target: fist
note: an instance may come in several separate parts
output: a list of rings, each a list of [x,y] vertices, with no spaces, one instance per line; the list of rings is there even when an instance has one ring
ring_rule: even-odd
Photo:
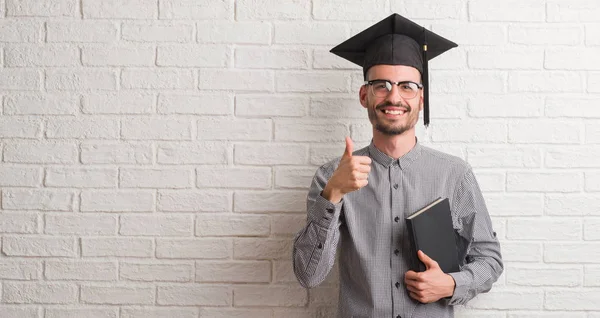
[[[368,183],[368,176],[371,169],[370,165],[372,161],[368,156],[353,156],[353,143],[350,137],[346,137],[346,147],[338,167],[334,172],[323,191],[323,196],[332,202],[336,203],[340,201],[343,195],[350,192],[355,191],[367,185]]]

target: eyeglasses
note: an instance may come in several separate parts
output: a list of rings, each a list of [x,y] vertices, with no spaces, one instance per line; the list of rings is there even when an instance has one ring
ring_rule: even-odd
[[[394,82],[387,80],[379,79],[368,81],[363,82],[366,85],[370,85],[369,89],[372,94],[377,97],[386,97],[392,90],[393,85],[397,85],[399,89],[400,96],[405,99],[411,99],[416,97],[419,90],[423,88],[423,85],[415,82],[409,81]]]

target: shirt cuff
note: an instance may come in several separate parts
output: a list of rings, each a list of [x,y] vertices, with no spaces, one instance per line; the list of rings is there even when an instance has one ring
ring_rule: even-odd
[[[448,304],[452,305],[461,304],[460,300],[467,296],[468,290],[469,284],[470,286],[469,280],[466,273],[461,272],[455,272],[451,273],[447,273],[455,280],[455,287],[454,292]]]
[[[319,195],[316,200],[311,210],[311,219],[316,223],[325,228],[329,228],[332,224],[338,224],[333,220],[338,221],[340,216],[342,207],[343,199],[339,202],[335,204],[330,201]]]

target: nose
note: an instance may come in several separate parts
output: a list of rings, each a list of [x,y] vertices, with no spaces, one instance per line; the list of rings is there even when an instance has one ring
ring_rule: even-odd
[[[393,84],[391,90],[386,97],[386,101],[394,105],[400,104],[403,105],[407,105],[407,101],[400,95],[400,93],[398,85]]]

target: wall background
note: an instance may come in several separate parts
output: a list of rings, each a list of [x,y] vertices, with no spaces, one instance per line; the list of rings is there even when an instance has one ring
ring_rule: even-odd
[[[502,244],[507,269],[491,293],[483,295],[457,311],[457,317],[499,318],[552,317],[600,318],[600,27],[600,3],[594,0],[420,1],[188,0],[0,0],[0,175],[1,289],[0,318],[80,317],[95,318],[202,317],[332,317],[337,296],[335,274],[321,287],[307,292],[296,283],[291,268],[291,238],[305,221],[305,194],[316,167],[343,153],[345,135],[351,135],[359,147],[368,143],[371,131],[367,116],[356,99],[361,80],[360,70],[327,52],[333,46],[395,11],[458,43],[460,47],[432,61],[432,126],[426,131],[418,125],[421,142],[464,158],[474,167]]]

